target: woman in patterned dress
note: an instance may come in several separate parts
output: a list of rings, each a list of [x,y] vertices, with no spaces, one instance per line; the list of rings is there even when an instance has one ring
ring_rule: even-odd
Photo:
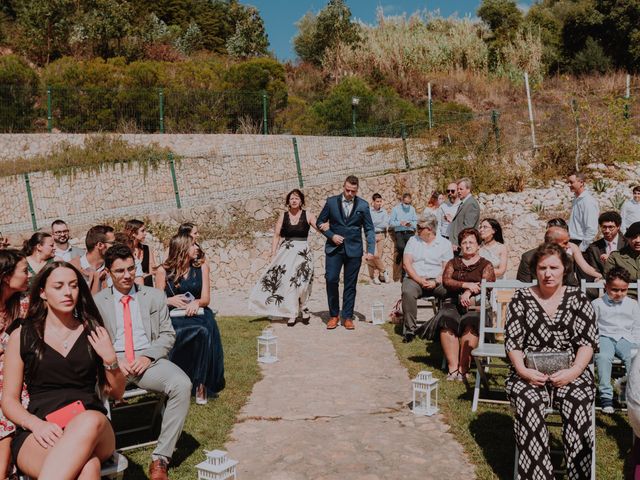
[[[27,290],[28,282],[28,265],[24,254],[17,250],[0,250],[0,400],[2,395],[4,353],[9,337],[7,330],[14,320],[25,315],[27,305],[21,302],[21,296]],[[15,425],[5,417],[0,409],[0,478],[6,478],[10,461],[10,449],[12,436],[16,430]],[[23,388],[22,397],[22,402],[25,409],[28,404],[28,393]]]
[[[591,479],[594,433],[592,429],[592,408],[595,396],[595,383],[592,371],[588,367],[598,346],[596,317],[590,301],[578,288],[564,285],[564,276],[570,261],[564,249],[557,244],[545,243],[538,248],[531,261],[531,271],[536,272],[537,286],[518,290],[509,305],[505,333],[505,347],[512,365],[512,371],[505,383],[506,391],[514,411],[514,436],[520,455],[518,461],[518,479],[554,479],[550,455],[549,436],[544,420],[545,410],[551,405],[561,413],[563,428],[563,443],[569,479]],[[569,351],[571,360],[570,366],[549,375],[525,366],[525,357],[530,352],[558,352]]]
[[[305,304],[311,293],[313,277],[313,257],[307,240],[310,227],[316,228],[316,217],[304,209],[304,194],[297,188],[287,194],[285,204],[288,208],[286,212],[281,213],[276,223],[271,255],[272,260],[267,270],[254,287],[249,298],[249,309],[260,315],[288,318],[288,326],[294,326],[298,317],[305,322],[309,319]]]

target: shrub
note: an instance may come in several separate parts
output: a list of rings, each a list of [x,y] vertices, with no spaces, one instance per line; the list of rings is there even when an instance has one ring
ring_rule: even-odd
[[[38,87],[38,78],[36,72],[30,68],[26,61],[15,55],[0,56],[0,131],[6,132],[17,131],[31,131],[36,115],[35,105],[37,101]]]

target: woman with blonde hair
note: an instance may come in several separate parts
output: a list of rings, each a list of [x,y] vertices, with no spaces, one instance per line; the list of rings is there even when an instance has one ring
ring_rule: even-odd
[[[208,264],[198,259],[199,248],[191,236],[178,234],[172,237],[169,246],[169,252],[166,261],[158,268],[156,276],[156,285],[166,292],[172,322],[176,335],[175,344],[169,356],[170,360],[182,368],[189,377],[194,387],[197,404],[206,404],[208,395],[214,395],[223,389],[225,384],[223,350],[220,334],[214,313],[208,306],[210,302],[210,269]]]

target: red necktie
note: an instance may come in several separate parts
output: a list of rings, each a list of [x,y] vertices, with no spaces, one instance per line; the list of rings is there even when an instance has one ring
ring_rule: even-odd
[[[128,295],[124,295],[120,300],[123,305],[124,332],[125,350],[125,356],[126,360],[130,363],[134,362],[135,358],[133,341],[132,322],[130,308],[129,303],[132,297]]]

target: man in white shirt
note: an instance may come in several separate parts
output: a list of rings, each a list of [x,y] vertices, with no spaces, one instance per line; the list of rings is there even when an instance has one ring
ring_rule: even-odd
[[[611,384],[611,376],[612,362],[615,356],[625,363],[627,372],[631,372],[631,350],[638,347],[640,340],[640,307],[637,301],[629,298],[627,294],[631,277],[628,271],[620,267],[614,267],[606,274],[605,295],[592,302],[597,318],[599,334],[599,351],[595,356],[595,361],[598,371],[599,382],[598,386],[602,408],[604,413],[613,413],[613,392]]]
[[[640,221],[640,186],[634,186],[632,190],[633,198],[626,200],[621,207],[622,227],[623,234],[629,226],[634,223]]]
[[[444,298],[446,291],[442,284],[442,274],[446,264],[453,256],[450,242],[437,234],[437,218],[433,215],[426,215],[419,219],[417,225],[417,233],[408,241],[403,253],[403,265],[406,275],[402,284],[402,308],[404,316],[403,331],[403,342],[407,343],[413,340],[417,326],[416,322],[417,314],[417,299],[426,296],[434,296],[439,299]]]
[[[104,257],[105,267],[113,282],[113,287],[104,289],[93,297],[111,337],[118,357],[118,364],[130,383],[146,390],[161,393],[168,396],[157,445],[152,454],[148,477],[153,480],[168,480],[167,470],[182,430],[189,409],[192,386],[189,377],[176,365],[166,358],[175,341],[175,333],[170,319],[166,297],[163,291],[149,287],[134,284],[136,269],[132,251],[124,244],[117,244],[107,250]]]
[[[457,184],[454,181],[447,186],[446,194],[448,199],[439,206],[437,215],[439,222],[439,235],[449,240],[450,234],[450,225],[457,212],[460,203],[460,199],[457,194]]]
[[[52,223],[51,228],[55,246],[55,256],[69,263],[74,258],[80,257],[85,253],[84,249],[69,245],[69,235],[70,233],[69,228],[65,221],[58,219]]]
[[[598,231],[599,206],[597,200],[586,190],[585,179],[585,174],[577,172],[567,177],[567,183],[571,191],[574,193],[575,197],[572,203],[572,208],[569,220],[569,231],[571,242],[579,246],[581,251],[585,251],[594,239]]]

